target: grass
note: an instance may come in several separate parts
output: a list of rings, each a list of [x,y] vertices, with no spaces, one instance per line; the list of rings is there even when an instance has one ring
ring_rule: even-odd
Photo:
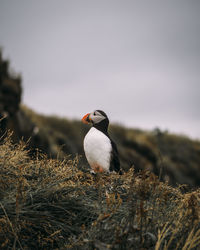
[[[100,174],[95,176],[91,174],[87,166],[82,164],[79,156],[62,158],[63,160],[46,158],[47,156],[39,152],[30,158],[26,145],[22,142],[18,144],[13,144],[9,135],[0,146],[0,249],[128,249],[199,249],[200,243],[200,189],[185,193],[182,192],[182,186],[174,188],[163,182],[159,181],[158,177],[148,171],[142,171],[135,173],[133,167],[121,176],[114,173],[110,174]]]
[[[148,170],[157,175],[161,174],[161,180],[168,181],[170,185],[176,186],[178,184],[186,184],[193,187],[200,186],[200,142],[180,135],[174,135],[167,132],[163,132],[159,130],[151,131],[144,131],[137,129],[131,129],[118,125],[110,125],[109,132],[111,137],[116,143],[118,147],[120,158],[122,168],[127,172],[133,165],[136,173],[141,170]],[[86,126],[79,121],[74,121],[54,116],[44,116],[38,114],[24,106],[22,106],[22,111],[26,114],[27,118],[39,128],[39,132],[32,141],[35,142],[34,147],[40,148],[44,152],[51,158],[65,158],[66,154],[74,156],[78,153],[80,155],[84,155],[82,143],[85,136],[90,126]],[[80,160],[82,164],[86,164],[84,157]]]

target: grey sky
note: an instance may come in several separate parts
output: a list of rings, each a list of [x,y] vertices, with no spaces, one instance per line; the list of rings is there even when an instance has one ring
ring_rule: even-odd
[[[5,57],[9,58],[13,69],[22,73],[24,90],[24,103],[35,110],[43,113],[60,115],[72,118],[81,118],[84,114],[97,108],[102,109],[109,115],[112,122],[118,122],[127,126],[151,129],[157,126],[175,132],[187,134],[194,137],[200,138],[200,19],[200,0],[170,0],[166,1],[154,0],[121,1],[115,0],[42,0],[38,1],[30,0],[0,0],[0,45],[4,48],[3,53]]]

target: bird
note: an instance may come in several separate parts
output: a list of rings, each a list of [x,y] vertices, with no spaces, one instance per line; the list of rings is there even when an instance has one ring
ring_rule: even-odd
[[[110,137],[108,133],[109,119],[105,112],[101,110],[95,110],[94,112],[88,113],[82,117],[82,122],[86,124],[92,124],[92,126],[84,138],[83,145],[86,158],[89,164],[92,169],[92,172],[98,173],[98,172],[102,173],[103,172],[109,173],[113,171],[117,172],[121,174],[120,164],[117,147],[114,141]]]

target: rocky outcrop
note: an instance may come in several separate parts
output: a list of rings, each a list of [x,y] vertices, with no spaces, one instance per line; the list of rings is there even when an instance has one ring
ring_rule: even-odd
[[[33,122],[29,119],[20,107],[22,92],[21,80],[21,76],[11,72],[9,66],[9,61],[2,58],[2,54],[0,50],[0,135],[2,140],[6,136],[9,129],[12,133],[12,138],[14,142],[16,142],[23,138],[26,142],[30,137],[34,137],[37,131],[36,127]],[[34,144],[34,138],[30,143]]]
[[[9,61],[7,60],[3,60],[1,52],[0,53],[0,120],[0,130],[1,136],[5,134],[8,127],[13,124],[12,123],[11,121],[15,122],[16,114],[18,112],[21,99],[22,88],[21,87],[21,77],[10,73],[9,68]]]

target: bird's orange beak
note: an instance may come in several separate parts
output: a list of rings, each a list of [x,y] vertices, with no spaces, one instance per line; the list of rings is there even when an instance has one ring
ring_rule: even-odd
[[[86,124],[89,124],[91,121],[90,117],[90,113],[87,114],[83,116],[85,117],[82,118],[82,122]]]

